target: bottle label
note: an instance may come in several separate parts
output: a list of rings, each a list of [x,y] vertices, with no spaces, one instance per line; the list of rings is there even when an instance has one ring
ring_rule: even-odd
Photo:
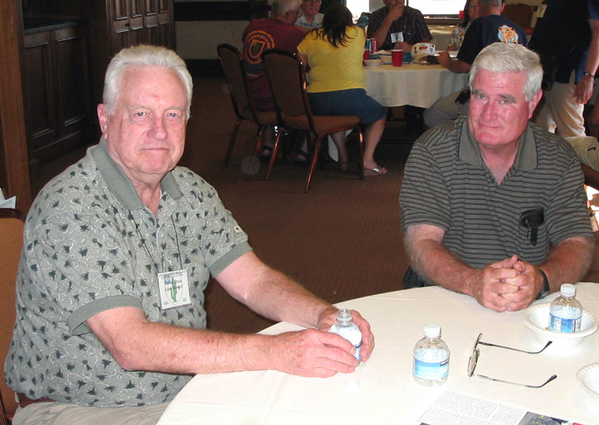
[[[357,326],[353,323],[349,326],[339,326],[336,324],[332,326],[329,332],[338,334],[353,344],[356,350],[354,354],[355,358],[361,361],[360,352],[361,347],[362,343],[362,336],[361,332]]]
[[[447,378],[449,370],[449,358],[444,350],[430,350],[433,351],[437,351],[437,355],[431,355],[431,353],[427,353],[414,358],[414,370],[413,372],[416,377],[426,380],[442,380]]]
[[[552,314],[550,316],[550,329],[557,332],[566,333],[572,333],[580,331],[581,325],[581,317],[573,318],[565,318]]]

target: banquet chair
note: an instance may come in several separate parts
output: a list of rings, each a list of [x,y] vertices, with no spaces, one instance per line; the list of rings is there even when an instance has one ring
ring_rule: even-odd
[[[263,143],[265,130],[270,126],[275,126],[277,123],[277,117],[275,111],[258,111],[255,107],[249,95],[246,72],[241,53],[236,47],[228,44],[220,44],[217,48],[219,58],[229,87],[232,104],[236,119],[225,157],[223,163],[223,168],[227,168],[240,126],[243,121],[249,121],[255,123],[258,127],[258,136],[253,156],[257,156]]]
[[[0,307],[3,313],[0,317],[0,364],[4,366],[4,361],[8,352],[12,337],[16,311],[15,310],[16,292],[15,285],[23,241],[24,214],[18,210],[1,208],[0,213],[0,274],[2,289],[2,294]],[[9,424],[17,407],[14,391],[7,385],[4,379],[0,379],[0,407],[2,411],[0,417],[0,425]]]
[[[362,160],[363,154],[363,135],[358,116],[321,116],[312,114],[306,90],[307,83],[303,65],[297,56],[285,50],[279,49],[270,49],[262,54],[262,58],[265,70],[271,86],[279,123],[286,128],[296,129],[309,132],[315,136],[315,141],[309,143],[309,152],[311,157],[310,166],[305,186],[305,192],[308,193],[323,142],[328,135],[348,130],[356,130],[359,135],[359,178],[364,179],[364,173]],[[266,179],[270,178],[280,142],[281,131],[274,142],[273,152]]]

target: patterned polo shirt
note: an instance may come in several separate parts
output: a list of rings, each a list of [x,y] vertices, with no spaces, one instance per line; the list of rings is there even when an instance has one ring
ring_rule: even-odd
[[[543,263],[552,247],[571,237],[592,237],[583,184],[583,176],[578,158],[570,145],[560,137],[546,132],[531,122],[520,140],[516,161],[501,183],[497,184],[492,174],[483,161],[478,144],[469,131],[466,116],[449,124],[434,128],[425,133],[414,145],[407,162],[400,195],[402,228],[419,224],[429,224],[443,229],[445,233],[442,243],[452,253],[471,267],[480,268],[516,254],[523,260],[538,265]],[[524,212],[542,207],[545,221],[538,229],[537,244],[532,244],[530,231],[521,224],[521,217]]]
[[[135,406],[160,403],[172,399],[191,377],[164,373],[124,370],[86,325],[86,320],[100,312],[124,306],[142,309],[149,321],[200,329],[207,327],[203,293],[211,275],[217,275],[237,258],[251,250],[245,234],[221,202],[215,190],[196,174],[179,166],[164,177],[161,183],[162,193],[157,216],[143,205],[133,185],[120,168],[107,154],[105,140],[98,145],[90,148],[85,157],[48,183],[37,197],[28,215],[24,235],[24,244],[17,284],[17,318],[12,342],[5,366],[5,377],[10,387],[32,399],[43,397],[88,406]],[[183,269],[187,271],[190,293],[190,305],[161,310],[157,273]]]
[[[403,16],[396,20],[392,23],[382,46],[376,46],[380,50],[389,50],[393,49],[395,43],[391,42],[391,34],[402,32],[404,41],[410,44],[415,44],[427,40],[431,40],[432,36],[427,26],[424,18],[421,12],[408,6],[405,6]],[[382,7],[371,14],[367,31],[368,37],[371,38],[381,25],[386,17],[388,13],[387,7]]]

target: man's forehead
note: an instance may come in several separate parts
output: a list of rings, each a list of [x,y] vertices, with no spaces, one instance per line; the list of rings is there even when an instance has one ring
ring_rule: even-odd
[[[472,84],[472,88],[474,91],[497,90],[501,91],[503,89],[507,92],[514,94],[514,91],[523,92],[527,80],[527,76],[525,72],[494,72],[483,68],[478,70],[475,75]]]

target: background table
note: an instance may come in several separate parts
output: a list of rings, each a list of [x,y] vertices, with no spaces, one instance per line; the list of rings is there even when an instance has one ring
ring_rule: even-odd
[[[440,65],[421,65],[413,64],[405,64],[400,67],[395,67],[391,65],[382,65],[377,68],[365,68],[367,93],[385,107],[394,107],[408,105],[424,108],[428,108],[437,100],[466,87],[468,76],[467,72],[460,74],[451,72]]]
[[[585,391],[577,381],[576,372],[587,364],[599,362],[599,332],[587,337],[579,345],[565,352],[552,345],[541,354],[531,355],[490,347],[481,347],[481,354],[476,372],[494,377],[528,383],[540,383],[554,373],[559,377],[542,389],[531,389],[467,376],[467,364],[476,338],[481,331],[484,341],[532,350],[542,347],[533,331],[525,326],[522,312],[498,313],[480,306],[473,298],[436,287],[428,287],[381,294],[345,302],[338,305],[359,310],[370,321],[377,344],[371,358],[350,375],[341,374],[326,379],[298,377],[275,371],[246,372],[195,376],[170,405],[158,425],[181,425],[197,423],[216,424],[392,424],[408,424],[417,405],[427,396],[440,389],[417,385],[412,378],[412,349],[421,337],[424,325],[433,322],[442,326],[443,337],[451,350],[449,379],[442,388],[519,406],[534,412],[577,421],[585,425],[599,424],[599,401]],[[585,308],[599,318],[599,284],[583,283],[577,285],[577,296]],[[300,328],[286,323],[280,323],[262,332],[273,334]],[[550,302],[556,295],[542,301]]]

